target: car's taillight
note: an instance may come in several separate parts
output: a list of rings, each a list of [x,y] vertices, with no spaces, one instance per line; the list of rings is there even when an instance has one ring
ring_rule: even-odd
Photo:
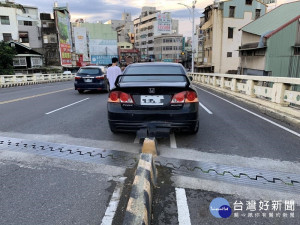
[[[82,78],[79,76],[75,76],[75,80],[78,80]]]
[[[178,104],[183,103],[187,103],[198,102],[197,93],[193,91],[183,91],[185,92],[181,92],[174,95],[171,101],[171,104],[178,103]]]
[[[171,103],[184,103],[185,97],[186,92],[181,92],[176,94],[175,94],[172,99]]]
[[[128,94],[124,92],[115,91],[111,91],[109,97],[108,102],[119,103],[133,103],[133,101],[132,97]]]
[[[104,76],[96,76],[96,79],[100,79],[98,80],[104,79]]]
[[[198,102],[197,93],[193,91],[187,91],[186,97],[186,101],[187,103],[192,102]]]

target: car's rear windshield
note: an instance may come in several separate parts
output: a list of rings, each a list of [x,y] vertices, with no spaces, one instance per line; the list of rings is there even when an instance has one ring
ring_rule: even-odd
[[[127,75],[129,76],[124,75],[121,79],[122,84],[124,82],[186,82],[187,80],[185,76],[181,75],[144,75]]]
[[[124,74],[184,74],[184,72],[182,68],[178,66],[140,66],[133,66],[127,68]]]
[[[102,75],[102,71],[100,69],[96,68],[81,68],[78,73],[81,74],[96,75]]]

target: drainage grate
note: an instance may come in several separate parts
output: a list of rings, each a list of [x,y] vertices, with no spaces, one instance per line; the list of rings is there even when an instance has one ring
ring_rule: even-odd
[[[131,168],[135,167],[138,160],[138,154],[124,152],[113,150],[107,150],[103,149],[86,147],[53,143],[43,142],[39,142],[21,139],[2,137],[0,137],[0,150],[15,151],[47,156],[62,158],[73,160],[103,164],[117,166],[122,167]]]
[[[237,183],[245,185],[249,185],[269,189],[275,189],[281,191],[296,193],[300,193],[300,175],[287,173],[275,172],[271,171],[261,170],[250,168],[234,167],[230,166],[196,161],[173,159],[162,157],[158,157],[156,160],[156,165],[167,167],[172,169],[174,175],[183,175],[185,176],[201,178],[218,181],[223,181],[233,183]]]

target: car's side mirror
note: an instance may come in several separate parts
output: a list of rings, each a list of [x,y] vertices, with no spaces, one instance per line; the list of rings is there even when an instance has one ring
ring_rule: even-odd
[[[193,81],[193,77],[191,76],[189,76],[190,81]]]

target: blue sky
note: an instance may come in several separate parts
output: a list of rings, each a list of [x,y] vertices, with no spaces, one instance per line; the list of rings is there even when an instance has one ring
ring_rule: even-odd
[[[100,21],[105,22],[111,19],[121,19],[121,15],[123,11],[131,13],[133,19],[139,16],[143,6],[155,6],[159,10],[170,12],[172,13],[172,18],[179,19],[179,33],[185,36],[190,36],[192,28],[192,24],[190,20],[190,14],[187,8],[177,3],[180,3],[192,6],[192,0],[121,0],[68,0],[70,1],[62,0],[57,0],[59,6],[65,6],[67,1],[68,3],[72,21],[79,18],[83,18],[88,22],[93,22]],[[38,7],[40,12],[52,13],[52,9],[54,4],[54,0],[15,0],[16,3]],[[199,24],[201,14],[206,6],[213,3],[213,0],[198,0],[196,5],[195,16],[195,24]],[[278,0],[278,4],[294,1],[295,0]]]

